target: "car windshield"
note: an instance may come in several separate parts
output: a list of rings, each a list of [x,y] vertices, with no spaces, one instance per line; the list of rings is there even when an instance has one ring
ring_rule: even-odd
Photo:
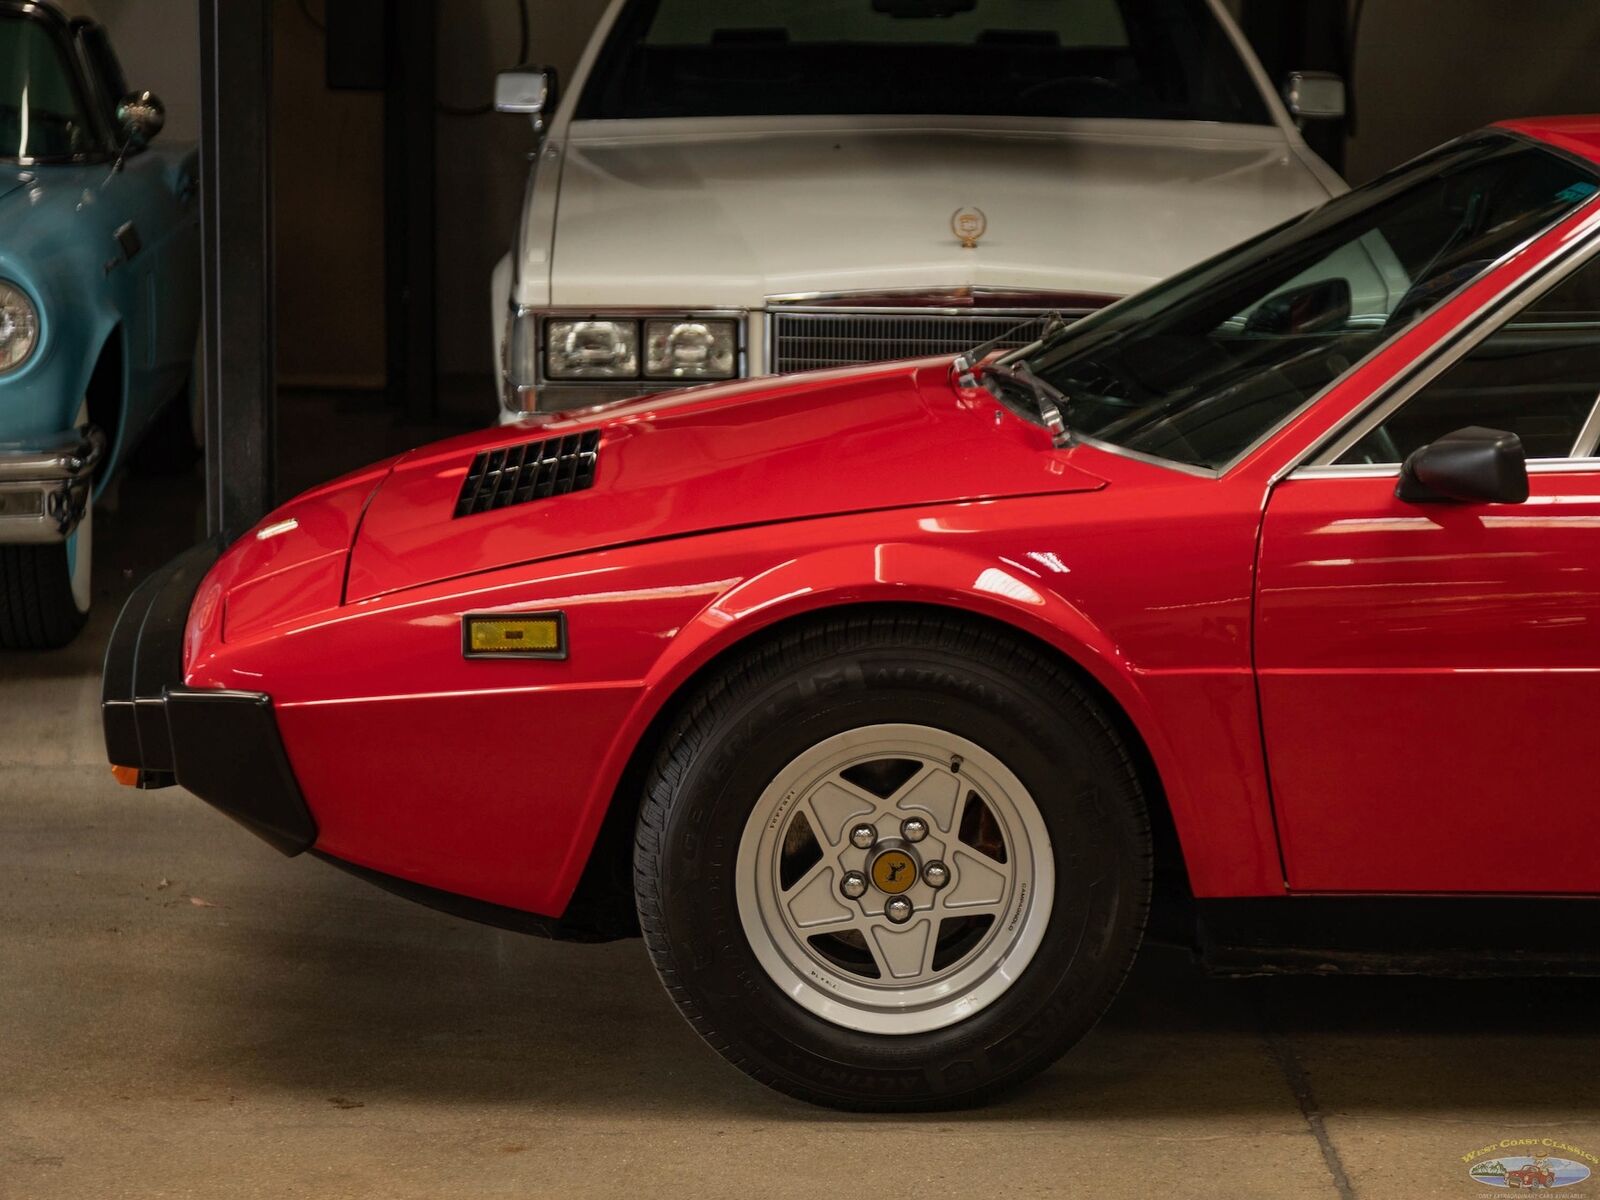
[[[1560,219],[1600,190],[1593,168],[1509,135],[1487,134],[1452,144],[1060,332],[1035,350],[1021,352],[1029,369],[1067,396],[1066,424],[1072,433],[1177,462],[1213,469],[1225,466],[1368,354],[1484,272],[1497,259]]]
[[[0,158],[25,162],[75,157],[94,150],[92,131],[79,102],[73,76],[61,46],[42,21],[22,15],[0,13]]]
[[[826,115],[962,115],[1160,119],[1266,124],[1272,118],[1242,59],[1204,0],[636,0],[621,13],[598,59],[576,114],[581,119]]]

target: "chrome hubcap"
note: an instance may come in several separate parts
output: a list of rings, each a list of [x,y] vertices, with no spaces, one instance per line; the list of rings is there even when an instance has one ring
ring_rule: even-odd
[[[1008,989],[1037,951],[1048,922],[1055,885],[1050,842],[1037,806],[1018,778],[993,755],[959,735],[925,726],[883,724],[850,731],[814,745],[781,770],[757,800],[740,841],[735,892],[744,931],[762,967],[799,1005],[836,1024],[870,1033],[909,1034],[945,1027],[979,1012]]]

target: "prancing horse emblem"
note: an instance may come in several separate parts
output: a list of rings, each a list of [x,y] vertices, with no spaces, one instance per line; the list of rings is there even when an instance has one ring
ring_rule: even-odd
[[[987,217],[981,209],[974,207],[964,207],[956,210],[952,215],[950,225],[952,231],[959,240],[963,248],[976,248],[978,242],[984,235],[987,229]]]
[[[892,895],[897,895],[910,889],[917,882],[918,864],[904,849],[889,847],[872,860],[870,868],[871,879],[879,891]]]

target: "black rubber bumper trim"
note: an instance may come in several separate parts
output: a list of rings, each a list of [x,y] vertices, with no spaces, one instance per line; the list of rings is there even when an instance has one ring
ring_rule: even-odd
[[[621,935],[590,930],[565,921],[444,891],[355,864],[314,849],[313,856],[390,893],[443,913],[474,922],[521,933],[564,941],[595,943],[614,940]]]
[[[114,765],[137,767],[144,787],[180,785],[288,855],[300,854],[316,841],[317,829],[285,754],[269,695],[254,692],[189,688],[182,685],[182,641],[191,603],[201,581],[221,552],[220,543],[208,542],[189,550],[155,573],[135,590],[120,615],[108,647],[103,676],[102,713],[108,758]]]

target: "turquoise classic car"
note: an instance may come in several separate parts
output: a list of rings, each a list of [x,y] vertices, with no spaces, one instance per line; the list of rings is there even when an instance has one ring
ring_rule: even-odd
[[[150,146],[164,119],[160,102],[149,92],[130,92],[104,28],[67,4],[46,0],[0,0],[0,648],[53,648],[69,642],[81,628],[90,609],[93,505],[134,450],[161,425],[188,432],[194,405],[196,343],[200,306],[197,152],[193,146]]]

